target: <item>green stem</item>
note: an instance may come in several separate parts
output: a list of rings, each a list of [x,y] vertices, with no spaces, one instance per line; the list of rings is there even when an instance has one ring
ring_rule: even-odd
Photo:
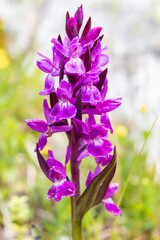
[[[82,240],[82,220],[78,221],[76,221],[76,218],[73,222],[73,239],[76,240]]]
[[[72,239],[75,240],[82,240],[82,221],[78,221],[75,219],[76,209],[76,203],[80,195],[80,178],[79,163],[76,161],[77,157],[77,146],[76,137],[74,126],[70,136],[70,141],[71,155],[70,164],[71,168],[71,172],[72,182],[76,183],[75,184],[76,190],[75,196],[71,197],[71,209],[72,227]]]

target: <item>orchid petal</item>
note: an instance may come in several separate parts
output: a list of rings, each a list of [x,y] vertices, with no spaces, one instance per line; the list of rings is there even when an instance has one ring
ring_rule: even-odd
[[[108,140],[104,140],[100,138],[98,139],[96,139],[89,143],[87,147],[88,152],[93,156],[106,156],[106,154],[107,154],[112,151],[113,151],[113,146]]]
[[[101,169],[99,165],[97,165],[93,173],[90,171],[87,178],[86,183],[86,187],[88,187],[88,186],[93,179],[101,172]]]
[[[103,199],[104,200],[108,198],[110,198],[115,194],[119,187],[119,184],[117,183],[112,183],[110,184],[109,185],[107,191]]]
[[[53,65],[51,61],[48,59],[42,59],[37,61],[37,65],[39,68],[41,70],[47,73],[52,73],[53,69]]]
[[[40,151],[43,150],[43,149],[47,143],[47,138],[46,133],[42,133],[40,136],[39,140],[38,141],[38,148]]]
[[[109,57],[107,55],[103,54],[101,54],[100,57],[99,66],[101,67],[105,65],[109,62]]]
[[[62,168],[63,168],[63,164],[55,159],[54,157],[49,157],[46,162],[48,163],[46,164],[50,167],[48,168],[53,168],[51,167],[56,166]]]
[[[109,99],[103,102],[101,102],[97,103],[97,108],[103,113],[109,112],[117,108],[121,105],[121,102],[122,98],[119,98],[115,99]]]
[[[83,158],[84,158],[90,155],[88,151],[86,150],[85,150],[81,153],[80,153],[76,160],[77,162],[81,162]]]
[[[49,170],[49,176],[50,180],[54,182],[59,181],[61,181],[66,178],[66,174],[65,169],[64,167],[54,166],[52,166]]]
[[[77,74],[81,75],[81,74],[85,73],[85,68],[83,62],[80,58],[71,58],[65,65],[65,69],[67,72],[68,73],[73,74]]]
[[[120,215],[122,216],[122,212],[121,211],[114,202],[111,198],[107,198],[109,199],[105,200],[105,206],[106,210],[113,214],[113,215],[117,215],[115,216]]]
[[[75,117],[77,110],[75,106],[68,101],[65,102],[61,101],[57,103],[53,108],[51,112],[51,117],[53,117],[54,118],[56,122],[58,122],[62,119],[69,119]]]
[[[78,119],[74,118],[72,120],[76,128],[77,132],[87,135],[89,135],[89,129],[87,125],[83,122]]]
[[[86,37],[86,40],[87,42],[96,40],[96,39],[99,35],[102,29],[101,27],[96,27],[98,28],[94,28],[89,31]]]
[[[90,103],[93,107],[94,106],[98,103],[97,102],[101,101],[101,95],[98,89],[93,85],[86,85],[81,87],[82,91],[82,102],[86,103]]]
[[[26,119],[25,122],[27,123],[28,127],[30,127],[32,130],[42,133],[46,132],[48,129],[47,123],[45,121],[37,119]]]
[[[67,181],[62,181],[59,183],[54,184],[49,190],[47,194],[47,199],[49,199],[53,198],[57,201],[59,201],[64,197],[68,197],[73,196],[75,195],[75,191],[76,191],[75,187],[73,183],[66,180]]]
[[[57,39],[53,38],[52,38],[51,42],[54,44],[58,51],[62,53],[63,55],[67,57],[68,55],[66,50],[60,43]]]
[[[107,114],[102,114],[100,119],[101,125],[102,123],[104,127],[110,130],[111,133],[113,133],[113,129],[110,122],[109,118]]]
[[[43,104],[44,113],[47,123],[49,124],[53,122],[53,118],[50,117],[50,115],[51,109],[50,109],[48,104],[47,99],[44,99]]]
[[[105,156],[95,157],[95,160],[97,164],[101,164],[103,166],[107,166],[110,162],[111,161],[113,156],[111,155],[113,154],[109,153]]]
[[[68,132],[72,130],[74,128],[70,125],[63,125],[61,126],[55,126],[51,127],[53,133],[62,132]]]
[[[50,74],[48,75],[47,76],[45,82],[44,91],[39,92],[39,95],[48,95],[54,92],[55,92],[55,90],[54,85],[55,81],[52,75]]]
[[[71,84],[64,80],[61,80],[60,85],[57,89],[57,95],[58,99],[63,100],[65,99],[70,100],[72,96],[73,93]]]
[[[66,166],[70,159],[71,155],[71,149],[69,145],[68,144],[66,152],[65,165]]]

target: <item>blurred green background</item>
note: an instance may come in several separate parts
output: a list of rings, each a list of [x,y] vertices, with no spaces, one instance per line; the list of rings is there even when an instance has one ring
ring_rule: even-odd
[[[35,144],[39,135],[28,128],[23,119],[34,118],[43,118],[42,111],[43,98],[37,94],[43,89],[44,75],[36,68],[36,51],[51,54],[51,46],[49,42],[52,37],[56,37],[59,30],[64,34],[63,26],[65,19],[65,11],[70,10],[72,15],[81,1],[74,2],[68,1],[65,7],[64,1],[48,1],[36,0],[32,1],[2,0],[0,6],[0,144],[0,240],[21,240],[42,239],[71,240],[70,213],[70,198],[65,198],[59,204],[52,200],[46,200],[46,194],[51,185],[39,168],[34,150]],[[113,181],[121,185],[113,200],[117,203],[121,195],[123,187],[134,162],[142,146],[159,110],[159,79],[160,46],[158,29],[160,24],[160,4],[156,1],[144,1],[138,3],[123,1],[95,1],[91,0],[84,4],[84,12],[87,17],[93,14],[94,26],[101,25],[104,29],[105,37],[103,44],[108,45],[110,58],[109,71],[109,97],[123,97],[123,103],[120,109],[110,115],[115,133],[110,138],[113,144],[117,145],[118,155],[118,163],[116,175]],[[159,145],[160,135],[159,120],[152,132],[128,184],[124,197],[120,207],[124,216],[117,218],[112,238],[116,240],[157,240],[160,236],[160,170],[159,157],[160,150]],[[85,240],[105,240],[110,239],[114,217],[105,210],[103,204],[88,212],[83,220]],[[63,143],[66,147],[66,140],[61,134],[57,134],[50,145],[56,150],[55,156],[64,162],[64,151],[60,151]],[[86,179],[88,170],[94,170],[95,164],[92,159],[86,159],[81,165],[81,178]],[[84,188],[84,182],[82,182],[82,191]],[[44,157],[47,151],[43,151]]]

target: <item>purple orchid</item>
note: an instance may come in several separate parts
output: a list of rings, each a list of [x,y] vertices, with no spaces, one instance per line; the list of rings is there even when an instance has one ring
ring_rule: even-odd
[[[121,215],[122,217],[122,213],[121,211],[114,202],[111,197],[113,196],[118,189],[119,188],[119,184],[115,183],[113,183],[109,184],[109,185],[105,195],[102,200],[101,202],[103,202],[107,211],[108,211],[114,215]],[[86,187],[88,187],[88,186],[91,182],[101,171],[101,169],[99,165],[97,165],[93,173],[90,171],[87,178],[86,183]]]
[[[59,87],[57,89],[57,97],[61,100],[57,103],[55,105],[50,113],[50,116],[53,117],[56,122],[58,122],[62,119],[69,119],[75,117],[77,110],[76,108],[70,101],[72,97],[72,89],[71,84],[63,80],[62,80]]]
[[[102,47],[103,35],[100,35],[102,27],[91,27],[91,18],[89,18],[81,32],[83,17],[83,10],[81,5],[71,18],[68,11],[66,15],[66,26],[65,24],[66,35],[62,39],[60,34],[57,38],[52,38],[52,60],[38,52],[38,54],[42,59],[37,61],[37,65],[41,70],[47,74],[45,79],[44,88],[39,94],[48,97],[50,102],[50,107],[46,99],[44,99],[43,106],[45,120],[35,119],[29,119],[25,120],[28,126],[33,130],[41,133],[36,149],[39,165],[44,173],[53,183],[47,194],[47,199],[54,199],[59,202],[63,197],[71,197],[72,221],[73,238],[79,236],[78,240],[82,240],[80,227],[83,216],[87,211],[101,202],[104,202],[106,209],[114,215],[122,215],[121,211],[116,205],[111,198],[117,190],[119,185],[115,183],[110,183],[115,173],[116,167],[116,149],[109,140],[109,135],[113,130],[108,113],[118,108],[121,104],[121,98],[107,98],[108,86],[107,70],[106,66],[110,58],[104,52],[108,47]],[[68,142],[65,165],[55,159],[52,151],[48,151],[48,160],[44,159],[40,152],[47,143],[47,138],[52,136],[55,132],[65,132]],[[88,156],[93,157],[98,165],[93,173],[89,172],[86,183],[86,188],[82,194],[80,190],[80,168],[81,160]],[[67,170],[66,165],[70,161],[71,181],[67,178]],[[98,122],[95,115],[99,115],[100,122]],[[102,171],[99,165],[104,167]]]
[[[84,142],[84,146],[86,146],[86,149],[78,156],[77,160],[78,162],[82,160],[83,158],[88,156],[99,157],[105,157],[110,154],[113,150],[113,146],[108,140],[108,131],[105,127],[100,124],[96,124],[92,118],[92,122],[87,119],[86,118],[86,123],[74,118],[73,121],[75,126],[78,133],[82,134],[82,138]]]
[[[37,54],[41,57],[42,57],[42,59],[37,61],[37,65],[39,68],[41,70],[46,73],[51,74],[53,75],[51,76],[58,76],[60,72],[60,68],[63,57],[63,56],[54,46],[52,49],[53,54],[53,58],[52,62],[49,58],[38,52]]]
[[[53,198],[57,201],[59,201],[64,197],[70,197],[75,195],[76,188],[74,183],[67,180],[66,171],[66,167],[63,166],[63,164],[55,159],[52,151],[48,151],[49,158],[47,160],[47,164],[49,168],[49,179],[54,183],[52,187],[49,190],[47,194],[47,199],[49,199]],[[67,164],[68,158],[70,158],[70,153],[68,149],[66,156],[65,164],[66,162]]]
[[[72,130],[72,126],[67,125],[51,126],[53,127],[48,126],[52,123],[53,123],[53,118],[51,117],[50,116],[51,109],[49,107],[47,101],[47,99],[44,99],[43,105],[44,113],[46,120],[46,121],[38,119],[26,119],[25,121],[29,127],[33,130],[41,133],[40,138],[39,136],[38,146],[41,151],[45,146],[47,142],[47,137],[51,137],[53,133],[60,132],[67,132]]]
[[[78,95],[80,90],[82,91],[82,103],[88,103],[92,106],[96,106],[96,105],[100,100],[101,102],[101,94],[98,88],[95,86],[93,85],[95,84],[99,81],[99,77],[97,73],[98,72],[92,71],[88,71],[88,72],[82,75],[79,79],[74,86],[74,90],[75,89],[78,87],[81,88],[77,91],[77,95]]]
[[[76,37],[71,40],[73,41],[70,41],[68,37],[65,37],[64,40],[63,45],[57,40],[54,37],[51,42],[54,44],[58,51],[66,57],[65,64],[65,69],[68,74],[80,74],[80,75],[84,73],[85,71],[84,63],[83,62],[80,57],[82,53],[83,48],[79,42],[79,39],[76,35]]]

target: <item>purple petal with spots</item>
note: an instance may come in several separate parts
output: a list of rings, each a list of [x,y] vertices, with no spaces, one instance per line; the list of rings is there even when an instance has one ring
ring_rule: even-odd
[[[54,165],[55,166],[62,168],[63,168],[63,164],[55,159],[54,157],[49,157],[46,162],[47,162],[47,164],[51,169]]]
[[[58,40],[54,38],[52,38],[51,42],[55,45],[56,49],[62,54],[67,57],[68,55],[66,50],[64,46],[62,46]]]
[[[57,187],[56,189],[56,185],[53,185],[49,190],[47,194],[47,199],[50,199],[55,198]]]
[[[47,138],[46,133],[42,133],[40,136],[39,140],[38,141],[38,148],[40,151],[43,150],[43,149],[47,143]]]
[[[100,119],[101,125],[102,123],[104,127],[110,130],[111,133],[113,133],[113,129],[110,122],[109,118],[107,114],[102,114]]]
[[[82,47],[80,43],[79,44],[79,39],[80,38],[76,37],[74,38],[73,38],[68,47],[69,54],[68,52],[68,57],[72,57],[71,56],[74,58],[79,58],[79,56],[81,56],[82,51]]]
[[[103,202],[105,203],[105,207],[107,211],[108,211],[114,215],[118,215],[122,216],[122,212],[121,211],[114,202],[111,198],[109,198],[104,201]]]
[[[54,87],[55,81],[52,75],[50,74],[48,75],[47,76],[45,80],[45,82],[44,91],[39,92],[39,95],[45,95],[43,96],[48,95],[52,93],[55,92],[55,88]]]
[[[96,45],[91,52],[91,58],[92,62],[94,62],[97,55],[99,56],[101,53],[101,43],[99,38],[97,41],[97,44]]]
[[[86,187],[88,187],[88,186],[93,179],[101,172],[101,169],[99,165],[97,165],[93,173],[90,171],[87,178],[86,183]]]
[[[104,200],[108,198],[110,198],[115,194],[119,187],[119,184],[117,183],[112,183],[110,184],[109,185],[107,191],[103,199]]]
[[[72,130],[74,128],[72,126],[68,125],[64,125],[60,126],[55,126],[51,127],[53,133],[62,132],[68,132]]]
[[[71,58],[65,65],[65,70],[68,71],[66,72],[70,74],[74,74],[83,75],[81,74],[85,73],[85,68],[83,62],[80,58]]]
[[[86,40],[87,42],[96,40],[96,39],[99,35],[102,29],[101,27],[96,27],[98,28],[94,28],[89,31],[86,37]]]
[[[87,188],[88,186],[92,180],[93,178],[92,177],[93,173],[90,171],[89,171],[85,185],[86,185]]]
[[[90,118],[86,118],[85,123],[89,126],[95,125],[96,123],[93,112],[92,112],[91,108],[87,108],[89,117]]]
[[[45,117],[48,124],[52,123],[53,122],[53,118],[50,117],[50,114],[51,110],[48,104],[47,99],[44,99],[43,104],[43,108]]]
[[[37,61],[37,66],[43,71],[47,73],[51,73],[53,70],[53,65],[50,59],[39,53],[37,54],[42,57],[44,58],[42,59]]]
[[[83,82],[84,85],[91,83],[95,84],[99,81],[99,77],[96,72],[92,71],[91,71],[87,73],[86,72]]]
[[[48,150],[48,157],[50,158],[54,158],[55,160],[54,155],[52,150]]]
[[[97,164],[101,164],[103,166],[107,166],[110,162],[111,161],[113,156],[111,155],[113,154],[108,153],[110,154],[106,154],[106,156],[95,157],[95,160]]]
[[[47,123],[45,121],[37,119],[26,119],[25,122],[27,123],[28,127],[30,127],[32,130],[42,133],[46,132],[48,129]]]
[[[101,67],[106,65],[109,61],[109,57],[107,55],[103,54],[101,54],[100,57],[99,66]]]
[[[90,129],[90,135],[89,133],[90,137],[91,140],[96,138],[97,137],[104,137],[104,136],[108,137],[108,133],[107,135],[108,132],[106,128],[105,128],[100,124],[95,124],[91,126]]]
[[[78,156],[76,161],[79,162],[81,162],[83,158],[88,157],[90,155],[88,151],[86,150],[83,151],[83,152],[78,155],[80,156]]]
[[[78,119],[74,118],[72,120],[76,128],[77,132],[87,135],[89,135],[89,129],[87,125],[83,122]]]
[[[63,197],[67,197],[74,196],[75,194],[76,189],[73,183],[66,180],[64,181],[58,182],[53,185],[49,190],[47,194],[47,199],[49,199],[53,198],[57,201],[60,201]]]
[[[64,80],[63,79],[60,83],[59,87],[57,89],[57,95],[58,99],[62,100],[63,101],[65,99],[70,100],[72,96],[73,93],[71,84]]]
[[[115,99],[109,99],[103,102],[101,102],[97,103],[97,108],[103,113],[109,112],[117,108],[121,105],[121,102],[122,98],[119,98]]]
[[[108,140],[104,140],[100,138],[98,139],[96,139],[89,143],[87,147],[87,149],[90,154],[91,155],[96,157],[99,156],[106,156],[106,154],[107,154],[112,151],[113,151],[113,146]]]
[[[82,102],[85,103],[89,103],[93,106],[94,106],[98,103],[97,102],[101,101],[101,95],[98,89],[99,88],[97,88],[93,85],[85,85],[87,86],[82,86]]]
[[[61,101],[57,103],[53,108],[51,112],[51,117],[53,117],[56,122],[58,122],[62,119],[69,119],[75,117],[77,110],[75,106],[68,101],[65,102]]]
[[[54,182],[59,181],[61,181],[66,178],[66,174],[65,169],[64,167],[54,166],[52,166],[49,170],[49,176],[50,180]]]
[[[55,73],[51,73],[55,76],[57,76],[55,74],[57,69],[58,70],[60,68],[62,61],[63,57],[62,53],[57,50],[55,46],[52,47],[53,57],[53,65],[55,69]]]
[[[102,101],[104,101],[106,97],[106,95],[108,91],[108,80],[106,77],[105,79],[102,90],[101,89],[101,93]]]

